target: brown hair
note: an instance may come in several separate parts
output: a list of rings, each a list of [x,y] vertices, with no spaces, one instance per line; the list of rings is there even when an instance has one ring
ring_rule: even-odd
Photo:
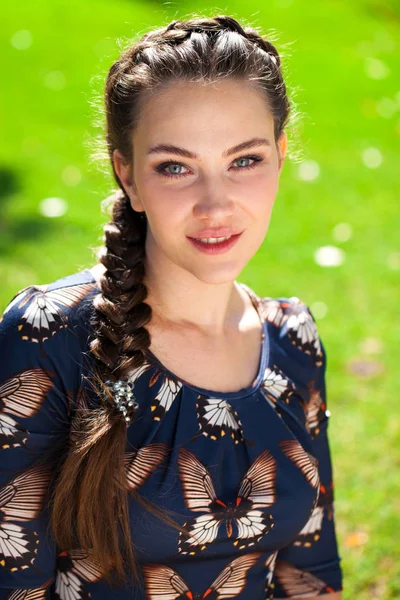
[[[138,571],[131,540],[128,507],[128,491],[124,466],[126,446],[126,423],[115,407],[111,395],[103,395],[105,380],[128,380],[130,372],[144,363],[144,350],[150,347],[150,336],[145,326],[151,320],[152,310],[146,302],[147,290],[143,282],[147,223],[145,213],[133,210],[113,165],[113,152],[117,148],[129,163],[133,162],[131,137],[140,118],[140,100],[143,93],[175,80],[195,82],[214,81],[227,77],[254,81],[263,94],[274,119],[274,133],[276,142],[288,121],[290,106],[282,74],[280,57],[275,47],[252,27],[243,26],[234,18],[223,15],[212,18],[192,18],[188,20],[174,20],[167,26],[148,32],[138,41],[127,48],[109,70],[105,88],[106,139],[108,157],[111,162],[115,179],[120,189],[112,197],[112,220],[104,226],[104,244],[98,254],[98,260],[107,268],[100,280],[100,293],[94,297],[92,323],[94,335],[89,347],[97,365],[90,382],[104,399],[96,409],[84,411],[77,410],[72,423],[73,441],[61,468],[52,501],[51,526],[58,546],[63,549],[89,548],[93,559],[98,562],[106,580],[112,582],[111,572],[113,568],[120,579],[125,576],[123,559],[137,581]],[[182,530],[180,525],[133,493],[137,499],[172,525]]]

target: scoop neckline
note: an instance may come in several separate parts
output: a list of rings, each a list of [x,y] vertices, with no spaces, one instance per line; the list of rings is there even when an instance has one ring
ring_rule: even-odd
[[[211,397],[215,397],[227,399],[236,399],[241,398],[255,394],[258,390],[262,382],[269,357],[269,339],[267,333],[267,321],[263,313],[260,309],[260,299],[255,292],[245,284],[241,282],[237,282],[249,297],[259,317],[261,324],[260,336],[261,352],[257,374],[255,378],[251,384],[235,391],[227,392],[213,390],[197,386],[179,377],[164,365],[148,347],[143,352],[149,364],[161,369],[169,378],[179,383],[184,387],[192,390],[199,394]],[[93,281],[97,284],[96,280],[90,269],[86,269]]]

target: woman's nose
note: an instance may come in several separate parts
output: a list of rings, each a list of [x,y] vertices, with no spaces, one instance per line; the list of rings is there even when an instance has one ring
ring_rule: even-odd
[[[216,220],[232,214],[235,208],[235,203],[225,186],[215,184],[214,186],[210,185],[204,188],[194,207],[194,213],[197,218],[207,218]]]

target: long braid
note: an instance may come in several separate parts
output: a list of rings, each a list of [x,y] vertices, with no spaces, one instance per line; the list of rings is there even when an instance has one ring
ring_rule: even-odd
[[[148,293],[142,282],[144,274],[144,248],[146,233],[146,224],[142,215],[131,208],[129,198],[121,191],[113,195],[112,220],[104,226],[104,244],[98,252],[98,259],[106,269],[99,281],[100,293],[94,297],[91,324],[94,337],[90,344],[90,349],[97,362],[89,382],[101,401],[97,408],[89,410],[77,410],[71,426],[71,436],[73,450],[66,458],[53,499],[52,526],[61,547],[74,549],[76,544],[81,548],[91,549],[92,561],[104,572],[104,578],[112,584],[116,584],[115,575],[120,582],[125,576],[124,559],[128,561],[134,582],[139,583],[139,575],[130,536],[128,502],[128,489],[123,458],[126,451],[126,426],[105,383],[109,378],[126,379],[130,370],[143,362],[141,349],[150,345],[150,337],[144,326],[151,318],[151,307],[143,302]],[[137,492],[130,490],[131,497],[138,498]],[[75,493],[76,503],[69,501]],[[107,523],[116,523],[111,528]],[[119,541],[122,532],[122,547]]]
[[[131,372],[144,364],[144,351],[150,347],[150,336],[145,326],[152,320],[151,307],[145,302],[148,292],[143,282],[145,274],[145,243],[148,225],[146,215],[133,210],[128,196],[115,170],[113,159],[114,151],[118,150],[129,164],[133,165],[132,137],[141,115],[143,91],[150,90],[156,94],[158,86],[180,78],[186,81],[218,80],[225,77],[240,78],[256,83],[265,95],[266,103],[274,118],[274,132],[276,141],[288,122],[290,106],[282,76],[280,58],[276,48],[253,27],[244,27],[233,18],[225,15],[218,15],[213,18],[194,18],[186,21],[174,20],[169,25],[150,31],[125,50],[109,70],[105,88],[106,140],[107,152],[119,190],[112,197],[112,219],[104,226],[104,246],[98,251],[98,260],[106,268],[99,280],[99,293],[94,297],[91,323],[93,332],[90,349],[96,363],[90,383],[100,399],[98,407],[85,411],[77,410],[72,425],[72,447],[62,466],[54,495],[51,525],[58,547],[69,549],[79,542],[80,547],[89,549],[93,558],[101,567],[105,579],[113,584],[112,571],[123,579],[127,572],[124,566],[125,557],[135,583],[140,581],[131,538],[128,505],[128,489],[124,464],[127,436],[125,423],[104,383],[109,379],[127,380]],[[173,527],[185,532],[185,528],[174,521],[162,510],[141,498],[139,494],[130,492],[138,502]]]
[[[121,190],[109,198],[113,201],[112,220],[104,226],[104,245],[98,250],[98,259],[106,269],[99,280],[100,293],[93,298],[94,310],[90,321],[94,337],[90,345],[91,352],[97,360],[95,371],[89,382],[101,401],[97,409],[77,410],[71,429],[74,452],[66,457],[59,482],[59,491],[54,497],[53,503],[52,522],[64,547],[74,548],[77,539],[81,548],[92,548],[91,540],[96,539],[97,545],[91,556],[97,567],[101,564],[105,579],[114,584],[123,579],[125,574],[123,561],[125,557],[130,565],[134,585],[141,584],[130,536],[128,502],[128,489],[123,459],[126,451],[126,426],[105,383],[110,378],[127,379],[131,370],[143,364],[143,349],[150,346],[150,336],[144,326],[151,318],[151,307],[144,302],[148,292],[143,282],[146,229],[145,216],[133,210],[128,196]],[[129,490],[129,494],[147,510],[173,527],[187,533],[186,528],[178,523],[167,513],[149,501],[142,499],[136,491]],[[91,519],[87,518],[85,500],[102,493],[102,488],[106,480],[112,480],[115,487],[111,502],[90,503]],[[120,546],[117,527],[101,527],[108,512],[110,521],[115,521],[121,528],[123,546]],[[69,501],[78,483],[80,503],[74,507]],[[58,512],[63,513],[63,522],[56,521]],[[77,523],[74,528],[67,524],[73,521]],[[101,467],[102,477],[98,476]]]
[[[99,282],[101,291],[93,300],[97,312],[91,322],[96,330],[96,337],[91,343],[90,350],[112,373],[117,379],[125,379],[131,370],[142,364],[143,349],[150,347],[150,336],[144,326],[151,320],[152,312],[150,305],[146,304],[147,290],[143,282],[145,253],[146,223],[143,214],[133,210],[128,196],[121,192],[116,194],[113,207],[113,220],[104,226],[104,238],[105,244],[98,253],[98,259],[106,269]]]

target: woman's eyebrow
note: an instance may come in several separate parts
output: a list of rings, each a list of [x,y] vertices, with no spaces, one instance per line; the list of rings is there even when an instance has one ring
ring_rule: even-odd
[[[176,146],[169,144],[159,144],[149,149],[147,154],[160,153],[170,153],[189,158],[195,159],[199,158],[197,154],[181,147]],[[266,138],[253,138],[243,142],[224,151],[222,155],[225,158],[237,152],[253,147],[265,145],[271,146],[270,140]]]

